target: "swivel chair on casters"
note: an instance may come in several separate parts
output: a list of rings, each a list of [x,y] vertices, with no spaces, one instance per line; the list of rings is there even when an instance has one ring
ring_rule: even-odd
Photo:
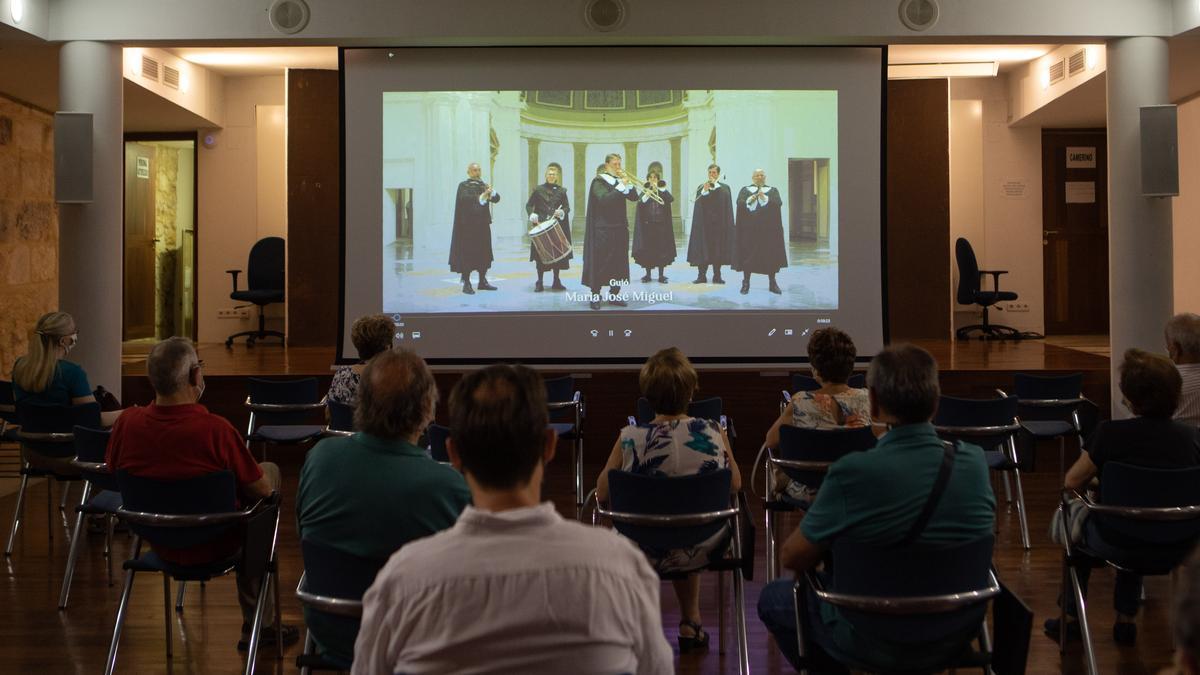
[[[1018,296],[1015,292],[999,290],[999,278],[1007,270],[980,270],[972,247],[965,238],[958,238],[955,245],[956,258],[959,269],[959,280],[956,295],[957,303],[965,305],[975,304],[982,307],[982,323],[959,328],[956,332],[957,339],[969,339],[972,331],[979,331],[981,339],[1020,339],[1020,332],[1010,326],[989,323],[988,308],[1000,302],[1017,300]],[[993,288],[990,292],[982,289],[982,280],[985,275],[991,275],[993,279]]]
[[[226,270],[232,275],[233,289],[230,298],[237,301],[258,305],[258,329],[254,331],[245,331],[229,336],[226,341],[226,348],[231,347],[236,338],[247,337],[247,346],[252,347],[258,339],[269,337],[278,337],[282,341],[286,338],[283,332],[265,330],[265,321],[264,308],[267,304],[283,302],[285,298],[284,281],[285,241],[278,237],[266,237],[255,243],[250,252],[247,267],[247,290],[238,290],[238,276],[242,270]]]

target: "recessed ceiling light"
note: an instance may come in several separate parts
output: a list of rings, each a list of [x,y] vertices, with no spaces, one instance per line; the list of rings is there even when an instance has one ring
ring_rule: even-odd
[[[24,0],[10,0],[10,11],[12,19],[15,23],[19,24],[22,22],[24,14]]]

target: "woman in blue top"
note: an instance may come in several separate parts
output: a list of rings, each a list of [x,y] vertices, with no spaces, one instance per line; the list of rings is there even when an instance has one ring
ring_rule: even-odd
[[[14,399],[16,403],[28,403],[47,406],[72,406],[97,402],[82,366],[65,359],[78,342],[78,331],[71,315],[64,312],[52,312],[41,316],[29,337],[27,354],[15,362],[12,373]],[[113,411],[101,414],[103,426],[112,426],[121,411]]]

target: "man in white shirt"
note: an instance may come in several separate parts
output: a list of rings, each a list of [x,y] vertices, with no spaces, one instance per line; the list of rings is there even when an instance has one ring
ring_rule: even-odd
[[[557,440],[548,423],[544,384],[536,373],[522,366],[496,365],[469,374],[458,383],[450,396],[451,436],[446,445],[452,463],[464,474],[474,499],[453,528],[406,545],[393,555],[364,597],[364,615],[356,644],[353,672],[377,674],[486,673],[656,674],[673,672],[673,654],[662,630],[658,579],[640,551],[632,543],[611,531],[587,527],[564,519],[539,497],[545,464],[553,457]]]
[[[1174,316],[1167,323],[1165,330],[1165,340],[1170,358],[1175,363],[1183,382],[1179,405],[1174,415],[1175,420],[1194,426],[1200,426],[1200,316],[1193,313],[1182,313]]]

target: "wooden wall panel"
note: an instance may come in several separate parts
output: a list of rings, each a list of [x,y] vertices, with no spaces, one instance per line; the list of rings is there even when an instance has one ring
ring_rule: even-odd
[[[892,342],[923,338],[946,339],[951,335],[949,209],[949,125],[948,80],[889,80],[887,90],[887,158],[886,175],[887,299],[889,335]]]
[[[340,217],[339,84],[337,71],[294,69],[287,71],[288,148],[287,182],[288,190],[288,323],[287,332],[289,346],[327,346],[335,344],[338,324],[340,267],[339,228]]]

